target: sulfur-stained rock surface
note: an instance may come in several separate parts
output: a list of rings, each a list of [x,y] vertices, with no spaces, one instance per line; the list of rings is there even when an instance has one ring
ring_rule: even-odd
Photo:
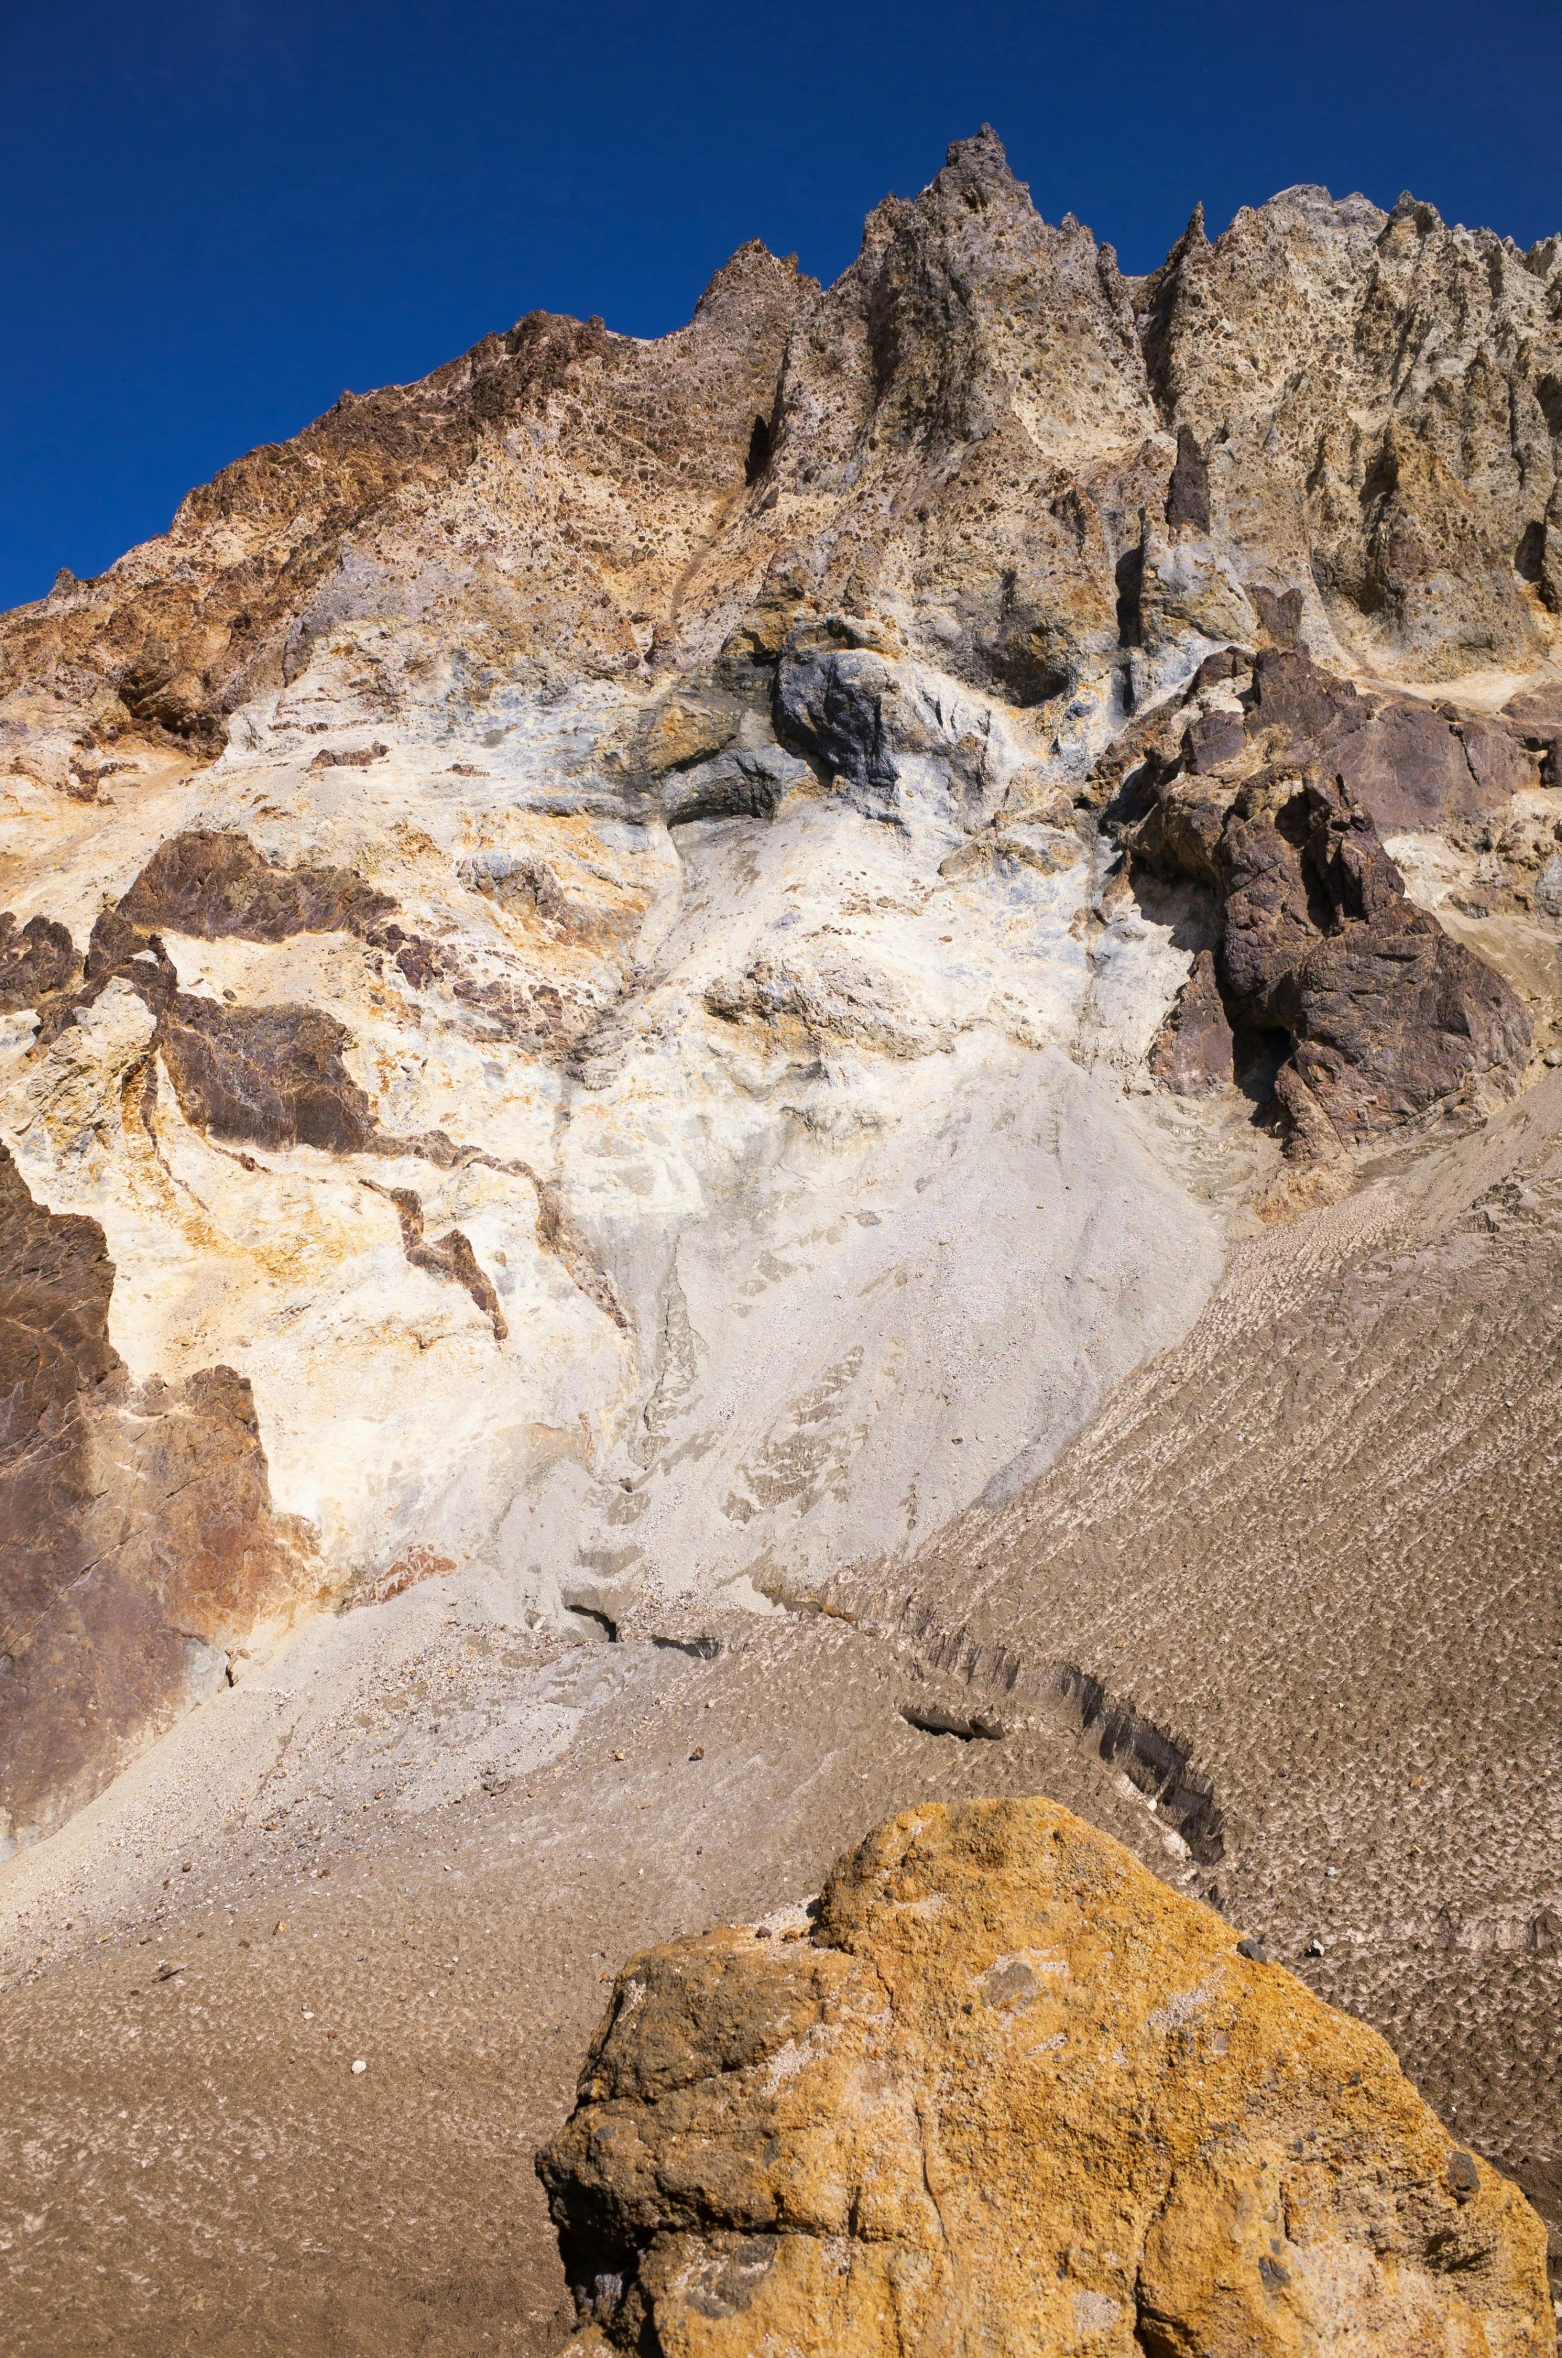
[[[1374,2033],[1329,2008],[1208,1909],[1170,1893],[1118,1844],[1047,1801],[1013,1799],[911,1809],[881,1828],[832,1873],[808,1927],[719,1930],[641,1955],[621,1973],[567,2126],[539,2159],[583,2323],[572,2350],[656,2352],[664,2358],[926,2358],[980,2349],[1002,2358],[1300,2358],[1303,2352],[1382,2358],[1540,2358],[1554,2347],[1543,2229],[1516,2189],[1448,2136]]]

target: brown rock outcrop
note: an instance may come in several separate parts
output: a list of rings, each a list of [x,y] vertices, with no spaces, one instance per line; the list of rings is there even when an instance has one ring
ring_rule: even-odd
[[[1295,652],[1263,650],[1256,659],[1244,736],[1270,758],[1324,766],[1344,782],[1383,832],[1441,828],[1503,809],[1513,794],[1541,782],[1535,747],[1521,722],[1461,715],[1452,706],[1364,691]]]
[[[131,925],[149,930],[164,927],[203,939],[234,938],[273,943],[299,933],[341,929],[360,935],[395,912],[395,903],[346,870],[324,866],[291,868],[265,859],[243,834],[205,830],[182,834],[164,841],[119,903],[120,915]]]
[[[452,1228],[443,1237],[427,1239],[421,1202],[415,1190],[399,1188],[388,1191],[398,1213],[408,1263],[444,1280],[460,1284],[489,1319],[497,1341],[502,1343],[509,1333],[492,1283],[476,1259],[469,1239],[460,1229]]]
[[[1484,1075],[1508,1089],[1525,1066],[1531,1021],[1511,987],[1410,901],[1369,817],[1345,784],[1265,769],[1227,800],[1195,773],[1152,787],[1149,812],[1127,832],[1131,850],[1151,866],[1216,886],[1220,901],[1219,981],[1240,1024],[1252,1035],[1278,1035],[1290,1044],[1275,1090],[1294,1150],[1315,1160],[1330,1131],[1338,1144],[1364,1143]],[[1195,1015],[1184,995],[1157,1052],[1157,1076],[1175,1086],[1174,1038]]]
[[[1197,954],[1190,976],[1167,1015],[1149,1054],[1151,1076],[1175,1095],[1197,1096],[1209,1093],[1234,1078],[1234,1038],[1221,996],[1213,954],[1206,949]]]
[[[192,994],[176,993],[166,1012],[157,1039],[187,1119],[212,1135],[270,1147],[303,1144],[339,1154],[375,1150],[379,1131],[368,1099],[347,1072],[341,1056],[348,1035],[335,1019],[303,1006],[231,1007]]]
[[[69,987],[81,969],[68,928],[37,914],[19,927],[11,911],[0,912],[0,1013],[35,1007],[46,996]]]
[[[1542,762],[1541,782],[1548,787],[1562,786],[1562,684],[1553,683],[1523,690],[1506,704],[1503,717]]]
[[[309,1527],[271,1509],[266,1466],[248,1383],[230,1367],[205,1368],[179,1385],[133,1383],[107,1332],[114,1273],[100,1226],[87,1218],[55,1215],[34,1201],[7,1150],[0,1145],[0,1856],[52,1827],[88,1798],[190,1701],[223,1681],[228,1652],[261,1620],[286,1620],[320,1588]]]
[[[1541,2225],[1515,2188],[1454,2142],[1404,2079],[1379,2036],[1327,2007],[1208,1909],[1171,1893],[1114,1842],[1039,1799],[919,1808],[885,1825],[832,1873],[808,1938],[719,1930],[639,1957],[621,1975],[569,2124],[539,2159],[583,2323],[572,2349],[725,2358],[773,2350],[852,2358],[1089,2351],[1105,2358],[1294,2358],[1315,2352],[1538,2358],[1554,2344]]]
[[[1530,1036],[1529,1020],[1511,988],[1407,899],[1399,872],[1383,851],[1374,826],[1343,786],[1307,783],[1299,795],[1282,787],[1273,805],[1244,791],[1227,822],[1222,844],[1229,878],[1223,956],[1226,979],[1256,1029],[1285,1030],[1293,1039],[1292,1065],[1343,1139],[1366,1139],[1485,1072],[1507,1082],[1522,1067]]]

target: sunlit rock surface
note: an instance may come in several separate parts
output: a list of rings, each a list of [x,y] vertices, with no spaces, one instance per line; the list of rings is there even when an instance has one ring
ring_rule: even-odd
[[[763,1609],[847,1563],[893,1556],[1041,1474],[1124,1374],[1184,1335],[1215,1284],[1231,1232],[1348,1191],[1364,1152],[1472,1122],[1527,1081],[1561,1014],[1556,985],[1561,254],[1296,189],[1136,281],[1077,223],[1043,224],[985,131],[913,203],[885,200],[852,267],[827,291],[751,245],[714,280],[687,329],[654,343],[536,314],[417,385],[354,398],[189,496],[169,533],[0,627],[0,1132],[18,1235],[65,1235],[96,1272],[94,1358],[70,1398],[178,1401],[196,1461],[219,1415],[264,1559],[218,1545],[219,1504],[200,1508],[156,1579],[137,1556],[142,1475],[60,1497],[41,1553],[33,1466],[53,1408],[33,1398],[30,1313],[10,1309],[0,1562],[8,1843],[47,1829],[212,1678],[238,1677],[294,1615],[474,1566],[540,1626],[585,1613],[616,1628],[679,1596]],[[74,1709],[41,1661],[118,1662],[111,1580],[155,1633],[119,1703]],[[1235,902],[1264,972],[1233,966]],[[1335,1021],[1370,970],[1371,1020]]]
[[[811,1916],[711,1931],[634,1958],[619,1976],[567,2126],[539,2159],[582,2325],[568,2349],[583,2358],[648,2348],[688,2358],[782,2350],[861,2358],[937,2358],[976,2347],[1018,2358],[1089,2349],[1106,2358],[1289,2358],[1369,2350],[1387,2358],[1466,2350],[1497,2358],[1549,2358],[1554,2339],[1542,2224],[1512,2186],[1460,2147],[1403,2078],[1381,2038],[1333,2010],[1212,1912],[1171,1893],[1111,1839],[1045,1801],[984,1801],[905,1812],[836,1865]]]

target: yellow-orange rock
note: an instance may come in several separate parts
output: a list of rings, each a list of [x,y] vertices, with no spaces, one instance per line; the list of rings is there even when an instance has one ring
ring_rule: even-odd
[[[1541,2225],[1514,2187],[1456,2144],[1402,2075],[1382,2038],[1319,2001],[1283,1967],[1247,1957],[1220,1916],[1164,1888],[1120,1846],[1045,1800],[916,1808],[883,1827],[831,1875],[812,1931],[798,1938],[727,1928],[647,1953],[624,1970],[585,2072],[576,2113],[540,2161],[582,2315],[574,2358],[652,2349],[669,2358],[1051,2358],[1289,2358],[1304,2351],[1377,2358],[1539,2358],[1554,2347]]]

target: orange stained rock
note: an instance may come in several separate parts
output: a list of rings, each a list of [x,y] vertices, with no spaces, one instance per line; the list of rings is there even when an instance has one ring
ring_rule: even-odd
[[[877,1831],[830,1876],[811,1943],[790,1946],[726,1928],[647,1953],[624,1970],[585,2071],[576,2112],[540,2163],[584,2317],[574,2358],[649,2348],[679,2358],[1025,2358],[1301,2358],[1538,2358],[1554,2348],[1543,2227],[1515,2188],[1454,2141],[1402,2075],[1382,2038],[1318,2000],[1284,1968],[1239,1955],[1236,1932],[1210,1909],[1172,1893],[1115,1842],[1041,1799],[919,1807]]]

